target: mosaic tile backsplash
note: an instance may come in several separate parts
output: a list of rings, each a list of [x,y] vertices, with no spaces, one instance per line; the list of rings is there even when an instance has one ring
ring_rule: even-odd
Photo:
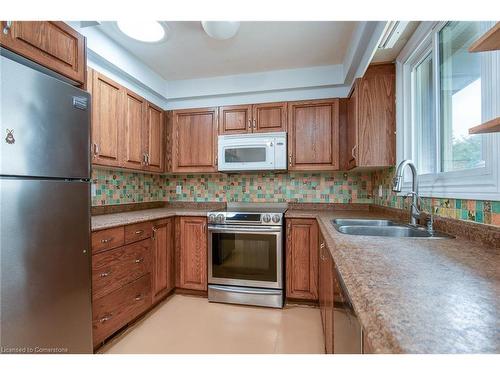
[[[192,175],[168,175],[164,176],[102,169],[94,169],[92,175],[92,206],[155,201],[214,202],[296,202],[319,203],[372,203],[372,180],[370,174],[357,172],[345,173],[341,172],[329,173],[300,173],[280,174],[266,173],[226,175],[220,174]],[[176,194],[176,186],[182,186],[182,193]]]
[[[500,201],[469,200],[446,198],[428,198],[424,197],[422,200],[422,209],[429,214],[432,210],[434,214],[439,216],[500,226]],[[395,168],[389,168],[384,170],[372,172],[372,184],[374,191],[382,184],[383,192],[381,199],[377,194],[373,194],[373,203],[394,208],[398,208],[409,209],[410,200],[398,195],[392,191],[392,179],[395,172]]]
[[[408,209],[409,200],[393,193],[391,187],[394,168],[371,172],[293,173],[284,174],[262,173],[226,175],[220,174],[192,175],[156,175],[95,168],[92,173],[92,205],[96,206],[154,201],[211,202],[289,202],[312,203],[373,203],[390,207]],[[500,226],[500,201],[483,201],[443,198],[422,198],[423,210],[428,213],[433,210],[435,214],[440,216]],[[383,195],[380,199],[375,193],[379,185],[383,185]],[[182,193],[176,194],[176,186],[182,186]]]

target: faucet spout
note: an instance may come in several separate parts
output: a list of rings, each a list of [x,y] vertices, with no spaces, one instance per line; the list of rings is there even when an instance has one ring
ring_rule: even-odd
[[[407,166],[409,167],[412,173],[412,191],[408,195],[412,195],[412,202],[410,206],[410,225],[417,225],[417,220],[420,216],[419,202],[418,189],[418,175],[417,170],[413,162],[407,159],[402,161],[398,166],[396,170],[395,176],[393,179],[393,185],[392,190],[395,192],[401,192],[402,190],[404,179],[404,171]]]

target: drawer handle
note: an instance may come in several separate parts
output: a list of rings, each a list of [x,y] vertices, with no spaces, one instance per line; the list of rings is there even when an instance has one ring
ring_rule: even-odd
[[[137,295],[134,299],[135,301],[139,301],[143,299],[145,297],[142,295]]]
[[[99,319],[99,322],[102,323],[107,321],[111,319],[112,318],[112,314],[110,314],[103,317],[104,318]]]
[[[102,279],[103,278],[109,276],[110,272],[104,272],[99,275]]]
[[[144,260],[144,258],[137,258],[139,259],[135,259],[134,263],[138,263],[136,264],[143,262]]]
[[[138,235],[142,234],[144,231],[145,230],[138,230],[134,232],[136,233],[134,234]]]
[[[109,242],[112,241],[113,238],[109,238],[105,239],[101,239],[101,243],[102,243],[104,244]]]
[[[320,249],[326,248],[325,247],[325,243],[323,241],[320,245]]]

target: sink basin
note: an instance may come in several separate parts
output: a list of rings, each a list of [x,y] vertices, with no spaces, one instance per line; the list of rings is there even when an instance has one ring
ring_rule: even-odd
[[[353,235],[374,236],[401,237],[424,238],[453,238],[453,237],[441,232],[433,232],[432,234],[423,227],[414,227],[407,225],[399,224],[389,220],[369,219],[335,219],[331,221],[338,232],[345,234]]]
[[[348,226],[389,226],[398,225],[392,221],[388,220],[376,219],[334,219],[332,221],[334,225],[343,226],[347,225]]]
[[[431,237],[430,233],[425,230],[417,229],[412,228],[403,226],[388,226],[384,227],[378,226],[369,226],[357,225],[355,226],[340,226],[338,229],[339,232],[346,234],[358,235],[371,236],[379,236],[402,237]]]

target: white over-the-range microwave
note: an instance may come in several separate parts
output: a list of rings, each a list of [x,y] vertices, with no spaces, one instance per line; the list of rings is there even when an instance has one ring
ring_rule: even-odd
[[[218,137],[218,170],[227,172],[269,170],[287,170],[287,137],[286,132],[271,133],[224,135]]]

